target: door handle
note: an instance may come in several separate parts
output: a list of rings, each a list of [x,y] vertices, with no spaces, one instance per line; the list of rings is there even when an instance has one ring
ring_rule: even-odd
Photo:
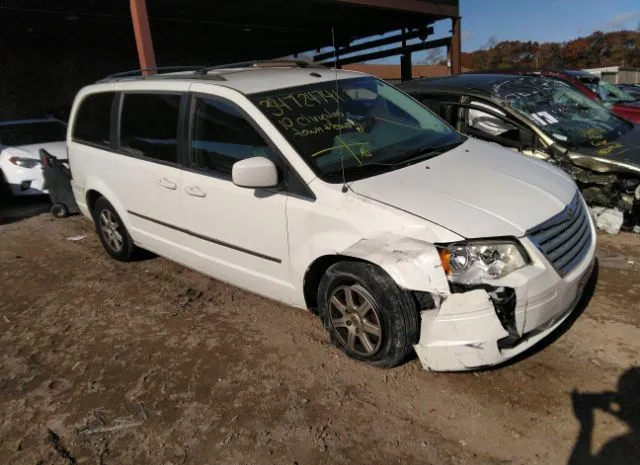
[[[196,186],[192,186],[190,187],[185,187],[185,192],[189,195],[196,197],[204,198],[208,194],[200,188]]]
[[[171,181],[166,178],[159,178],[157,182],[161,187],[172,190],[176,190],[177,188],[177,184]]]

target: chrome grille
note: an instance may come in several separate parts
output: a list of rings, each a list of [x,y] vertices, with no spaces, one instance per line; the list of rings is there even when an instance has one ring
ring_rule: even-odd
[[[579,193],[576,194],[571,203],[560,213],[529,231],[527,236],[545,256],[554,267],[559,274],[563,277],[572,271],[582,260],[587,253],[593,241],[588,209],[586,209]]]

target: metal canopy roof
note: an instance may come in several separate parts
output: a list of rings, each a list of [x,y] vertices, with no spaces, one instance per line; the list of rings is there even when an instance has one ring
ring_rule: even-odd
[[[333,45],[332,28],[339,48],[339,65],[401,54],[403,76],[411,77],[411,52],[436,46],[451,46],[452,69],[460,69],[460,25],[458,0],[155,0],[146,0],[153,48],[146,32],[141,33],[140,18],[132,17],[134,7],[145,3],[139,0],[4,0],[0,4],[0,41],[2,52],[0,90],[0,119],[14,119],[20,115],[37,116],[51,111],[65,113],[75,93],[81,86],[116,72],[139,68],[174,65],[211,65],[247,60],[272,59],[312,51]],[[428,41],[430,23],[452,17],[453,37]],[[397,32],[402,29],[406,40],[428,39],[417,44],[410,42],[406,48],[394,47],[393,52],[371,53],[371,48],[398,44],[402,39]],[[333,66],[333,52],[317,60]],[[355,39],[373,38],[371,45],[353,44]],[[396,30],[393,38],[375,36]],[[134,25],[138,34],[146,39],[136,41]]]
[[[206,64],[237,60],[273,58],[320,48],[332,44],[331,28],[333,27],[337,44],[347,45],[353,40],[404,28],[424,27],[433,22],[448,17],[457,17],[459,13],[458,0],[259,0],[216,1],[212,0],[153,0],[147,2],[153,40],[159,65],[178,63]],[[117,53],[135,57],[135,45],[128,0],[67,0],[63,2],[52,2],[48,0],[5,0],[0,7],[0,39],[5,47],[15,50],[36,48],[42,52],[67,53],[82,51],[88,60],[97,59],[97,54]]]

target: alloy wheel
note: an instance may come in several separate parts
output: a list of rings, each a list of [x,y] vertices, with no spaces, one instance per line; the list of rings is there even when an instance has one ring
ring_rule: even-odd
[[[350,351],[364,357],[372,356],[379,350],[382,342],[382,327],[380,314],[374,300],[364,288],[357,284],[339,286],[334,290],[329,300],[331,323],[342,345]]]

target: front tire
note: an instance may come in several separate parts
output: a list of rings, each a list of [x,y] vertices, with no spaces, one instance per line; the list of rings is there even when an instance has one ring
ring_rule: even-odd
[[[352,358],[383,368],[389,368],[399,365],[407,359],[419,337],[419,312],[416,304],[410,293],[402,289],[380,268],[370,263],[345,261],[333,265],[327,270],[320,283],[318,294],[319,312],[325,328],[329,333],[331,342]]]
[[[126,262],[134,260],[138,252],[138,250],[125,227],[124,224],[112,205],[103,197],[100,197],[95,203],[93,211],[93,216],[97,232],[104,248],[111,257],[119,261]]]

